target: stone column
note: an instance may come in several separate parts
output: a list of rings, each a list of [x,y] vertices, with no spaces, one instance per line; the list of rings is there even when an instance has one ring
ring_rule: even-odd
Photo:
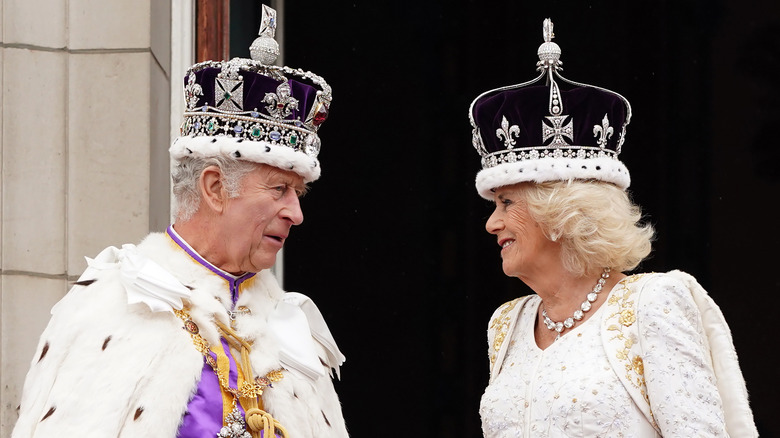
[[[1,100],[0,158],[2,162],[0,201],[0,387],[0,436],[9,436],[16,419],[23,380],[35,350],[39,336],[48,321],[50,307],[64,295],[86,265],[84,256],[94,256],[106,246],[137,242],[150,231],[163,230],[169,219],[169,167],[167,150],[170,136],[170,0],[2,0],[0,7],[0,66]]]

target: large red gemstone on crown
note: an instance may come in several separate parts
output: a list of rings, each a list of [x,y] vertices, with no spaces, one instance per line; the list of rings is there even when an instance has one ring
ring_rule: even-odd
[[[318,126],[322,124],[327,118],[329,113],[328,109],[325,104],[319,103],[317,110],[314,115],[312,122],[314,126]]]

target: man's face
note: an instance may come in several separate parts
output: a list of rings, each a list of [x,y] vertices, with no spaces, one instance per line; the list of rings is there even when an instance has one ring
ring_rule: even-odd
[[[222,214],[218,218],[217,225],[224,244],[225,263],[221,264],[220,268],[231,273],[256,272],[269,268],[274,264],[277,252],[281,249],[293,226],[302,223],[303,215],[298,198],[306,191],[302,177],[295,173],[267,165],[260,165],[242,179],[238,197],[226,199]]]

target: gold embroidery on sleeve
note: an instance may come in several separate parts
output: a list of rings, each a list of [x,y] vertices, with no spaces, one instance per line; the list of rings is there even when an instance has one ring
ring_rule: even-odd
[[[648,274],[639,274],[627,277],[619,283],[620,289],[615,291],[609,298],[608,304],[611,309],[616,310],[607,317],[607,330],[614,334],[610,342],[622,343],[622,347],[617,348],[615,352],[616,358],[625,365],[626,379],[639,390],[649,407],[649,399],[645,380],[643,359],[640,355],[641,351],[636,350],[632,352],[632,348],[638,341],[632,333],[631,326],[637,321],[636,314],[636,304],[633,296],[635,291],[631,290],[628,286]],[[650,415],[656,423],[651,410]]]
[[[508,314],[516,305],[520,298],[515,299],[502,305],[499,315],[492,320],[490,324],[490,330],[495,330],[495,336],[492,345],[493,352],[492,350],[490,357],[491,369],[494,364],[497,357],[497,354],[500,350],[506,338],[510,322],[510,318]]]

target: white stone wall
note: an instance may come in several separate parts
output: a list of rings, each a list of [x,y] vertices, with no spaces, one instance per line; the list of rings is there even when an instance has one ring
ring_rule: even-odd
[[[84,256],[93,256],[106,246],[138,241],[151,230],[163,230],[169,219],[168,147],[171,129],[171,0],[0,0],[0,162],[0,409],[0,438],[9,436],[16,418],[23,380],[35,350],[38,337],[48,321],[50,307],[64,295],[86,265]]]

